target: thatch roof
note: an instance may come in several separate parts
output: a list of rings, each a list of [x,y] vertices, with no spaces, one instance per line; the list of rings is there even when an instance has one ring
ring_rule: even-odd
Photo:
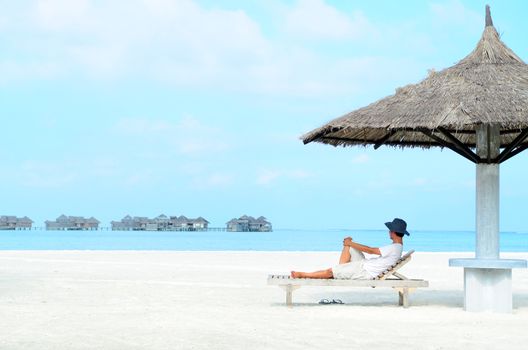
[[[351,112],[324,125],[302,136],[303,143],[318,142],[339,146],[364,145],[373,144],[375,148],[384,145],[428,148],[434,146],[454,148],[475,148],[476,144],[475,130],[480,125],[485,124],[498,125],[501,131],[501,148],[516,143],[509,152],[519,152],[528,147],[528,70],[528,66],[509,48],[502,42],[493,24],[488,6],[486,6],[486,25],[481,38],[473,52],[453,66],[438,72],[431,71],[428,77],[417,84],[413,84],[397,89],[395,94],[382,99],[367,106]]]
[[[33,222],[29,217],[25,216],[23,217],[18,220],[19,222],[28,223],[33,223]]]
[[[226,225],[235,224],[239,221],[235,218],[232,219],[226,223]]]
[[[199,218],[198,216],[198,218],[194,220],[194,222],[199,223],[206,223],[208,224],[209,222],[207,220],[200,216]]]
[[[86,219],[86,222],[89,223],[95,223],[99,224],[100,222],[100,221],[93,217],[88,218],[90,219]]]

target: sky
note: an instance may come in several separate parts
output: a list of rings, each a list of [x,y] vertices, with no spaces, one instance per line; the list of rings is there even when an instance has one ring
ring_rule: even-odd
[[[0,140],[0,215],[30,216],[38,227],[62,214],[97,217],[104,227],[126,215],[155,217],[160,214],[205,217],[213,227],[223,227],[228,220],[245,214],[269,218],[275,229],[384,229],[383,223],[397,217],[406,219],[411,230],[475,230],[475,165],[450,151],[361,147],[345,148],[314,143],[303,146],[300,136],[339,116],[394,93],[396,88],[425,79],[429,70],[450,67],[472,51],[484,28],[485,3],[489,3],[494,23],[503,41],[523,59],[528,59],[526,40],[528,3],[521,1],[335,1],[325,0],[266,1],[118,0],[58,0],[22,1],[0,0],[0,97],[2,133]],[[528,158],[527,151],[501,164],[501,231],[528,232],[524,213],[528,192],[526,181]]]

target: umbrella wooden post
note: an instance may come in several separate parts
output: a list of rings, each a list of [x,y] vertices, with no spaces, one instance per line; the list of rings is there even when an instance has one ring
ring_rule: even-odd
[[[499,259],[499,164],[487,163],[477,163],[476,169],[476,267],[464,267],[464,307],[466,311],[480,311],[489,310],[499,312],[511,312],[512,306],[511,283],[511,269],[496,269],[484,268],[483,264],[478,263],[478,259]],[[479,158],[484,161],[496,158],[500,152],[500,130],[498,126],[484,124],[476,127],[476,152]]]
[[[500,152],[500,129],[498,125],[484,124],[476,127],[476,152],[478,157],[483,161],[487,161],[487,163],[480,163],[476,164],[476,258],[489,259],[499,259],[499,164],[490,163],[491,160],[496,158]]]
[[[476,257],[484,259],[499,259],[499,168],[499,164],[476,164]]]
[[[512,313],[512,268],[526,268],[526,260],[506,259],[500,259],[499,224],[499,192],[500,169],[499,163],[495,161],[500,153],[500,129],[497,125],[483,124],[476,127],[476,151],[479,161],[476,165],[476,250],[474,259],[449,259],[450,266],[464,267],[464,310],[473,312],[488,311],[506,313]]]
[[[464,310],[473,312],[488,311],[508,313],[512,313],[512,297],[511,268],[523,266],[523,261],[504,260],[499,258],[499,164],[489,161],[496,158],[500,151],[500,130],[498,126],[484,124],[476,127],[476,152],[482,163],[476,163],[476,259],[450,259],[450,266],[464,266]]]

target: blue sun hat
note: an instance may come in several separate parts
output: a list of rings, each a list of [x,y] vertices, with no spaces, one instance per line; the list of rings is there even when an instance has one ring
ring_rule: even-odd
[[[386,222],[385,224],[389,230],[395,232],[406,235],[410,235],[408,231],[406,230],[407,226],[407,223],[403,220],[399,218],[395,218],[392,222]]]

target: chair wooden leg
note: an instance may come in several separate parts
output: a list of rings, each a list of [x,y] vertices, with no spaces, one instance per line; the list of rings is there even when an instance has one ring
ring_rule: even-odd
[[[409,288],[403,287],[405,288],[398,288],[399,302],[399,306],[403,306],[404,308],[408,308],[409,306]]]
[[[286,305],[290,307],[294,306],[293,305],[292,297],[293,291],[301,287],[297,285],[287,285],[283,286],[279,286],[286,291]]]

